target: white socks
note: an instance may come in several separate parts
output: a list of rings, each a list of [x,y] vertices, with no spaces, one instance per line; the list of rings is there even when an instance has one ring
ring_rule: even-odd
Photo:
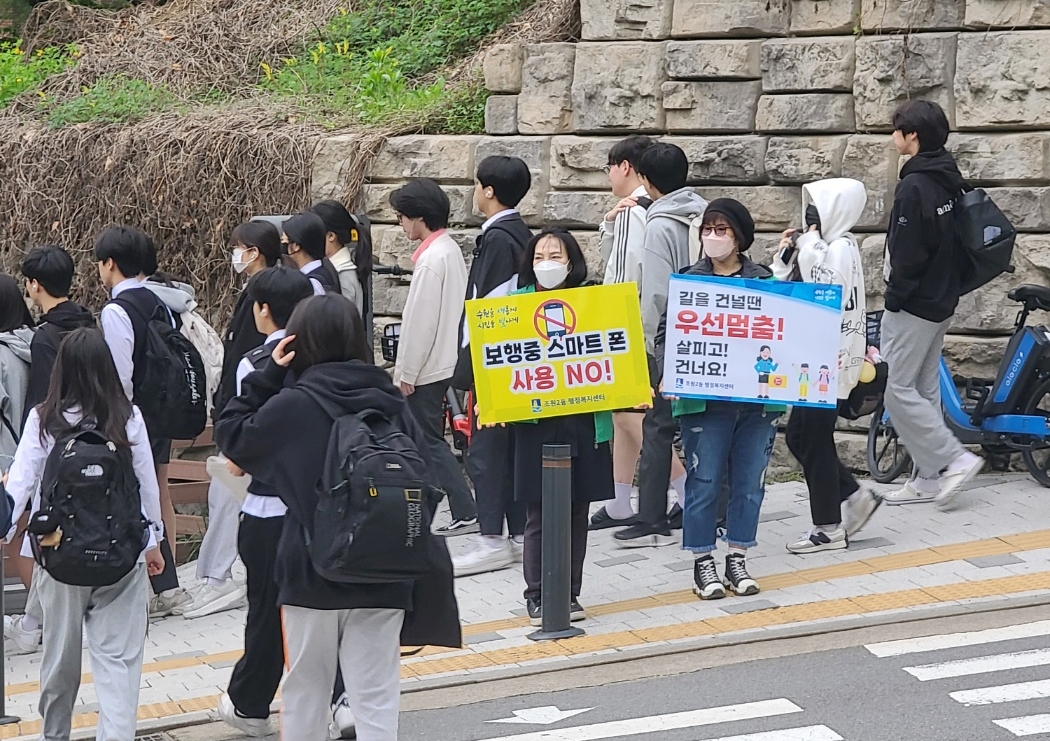
[[[686,486],[687,474],[683,474],[671,482],[671,484],[675,491],[677,496],[677,503],[684,509],[685,488]]]
[[[21,621],[21,626],[24,631],[34,631],[41,628],[41,623],[34,617],[28,614],[23,614]]]
[[[951,463],[946,470],[946,473],[950,473],[971,468],[979,460],[978,456],[967,451],[962,454]]]
[[[614,484],[615,494],[615,499],[605,505],[606,512],[611,518],[619,520],[630,518],[635,514],[631,505],[632,485],[628,483],[620,483],[618,482]]]

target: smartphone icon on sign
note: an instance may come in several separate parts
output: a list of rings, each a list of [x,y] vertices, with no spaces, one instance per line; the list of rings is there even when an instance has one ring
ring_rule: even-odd
[[[566,324],[564,308],[562,304],[556,303],[545,304],[543,308],[544,317],[547,321],[547,333],[549,337],[566,335]]]

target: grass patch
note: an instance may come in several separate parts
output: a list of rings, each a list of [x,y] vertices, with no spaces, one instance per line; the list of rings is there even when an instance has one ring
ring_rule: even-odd
[[[80,96],[48,108],[48,121],[55,128],[91,121],[109,123],[129,123],[170,109],[179,104],[176,96],[167,88],[121,75],[101,78],[96,84],[83,90]]]
[[[38,87],[46,78],[63,70],[75,63],[76,49],[72,46],[64,48],[52,47],[38,50],[31,54],[26,54],[22,47],[22,41],[0,43],[0,107],[6,105],[9,100],[24,92]]]

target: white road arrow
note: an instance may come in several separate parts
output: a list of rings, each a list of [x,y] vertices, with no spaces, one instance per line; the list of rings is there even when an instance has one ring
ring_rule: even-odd
[[[513,711],[514,717],[485,721],[489,723],[534,724],[552,724],[588,711],[594,708],[587,708],[572,710],[561,710],[555,706],[544,706],[535,708]]]

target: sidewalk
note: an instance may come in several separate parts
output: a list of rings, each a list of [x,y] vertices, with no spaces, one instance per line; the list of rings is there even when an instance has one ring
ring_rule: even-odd
[[[952,512],[940,513],[929,504],[882,508],[848,550],[801,556],[788,555],[783,545],[808,529],[809,517],[804,483],[779,484],[768,487],[757,549],[749,556],[749,568],[764,590],[754,597],[702,602],[692,595],[692,556],[677,548],[617,550],[610,530],[591,533],[581,602],[587,607],[586,636],[557,643],[532,643],[525,636],[533,630],[525,617],[520,568],[459,579],[457,585],[466,646],[462,650],[428,649],[402,663],[403,688],[407,691],[440,683],[470,681],[623,655],[627,659],[643,650],[727,638],[760,639],[788,626],[818,631],[837,622],[869,616],[910,617],[924,610],[1033,595],[1050,597],[1050,493],[1024,474],[994,474],[980,477]],[[148,728],[207,720],[241,650],[244,612],[234,611],[195,620],[171,618],[153,624],[148,637],[139,715]],[[24,719],[18,726],[0,727],[0,738],[35,735],[39,730],[37,706],[40,654],[7,657],[8,712]],[[93,727],[97,707],[90,675],[85,675],[75,715],[75,727]],[[469,547],[468,536],[449,539],[453,553]]]

